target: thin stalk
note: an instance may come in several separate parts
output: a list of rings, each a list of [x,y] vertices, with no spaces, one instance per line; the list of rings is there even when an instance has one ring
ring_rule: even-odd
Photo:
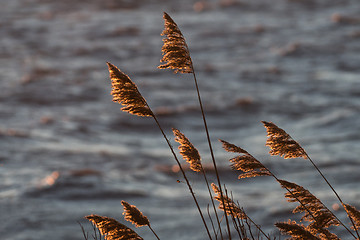
[[[192,70],[193,77],[197,94],[201,112],[202,117],[205,130],[207,138],[207,140],[210,152],[216,175],[219,188],[221,195],[221,197],[224,201],[221,184],[219,173],[217,167],[213,150],[209,132],[206,119],[204,110],[201,98],[197,80],[194,67],[191,58],[190,58]],[[229,238],[229,240],[231,240],[231,234],[229,222],[226,212],[225,205],[223,201],[225,217]],[[186,43],[185,44],[188,52],[190,52]]]
[[[284,187],[292,196],[294,198],[302,205],[314,220],[315,222],[317,221],[315,217],[309,209],[302,203],[300,199],[299,199],[286,187]],[[355,235],[351,232],[351,230],[347,228],[337,216],[333,214],[332,210],[331,212],[324,204],[322,205],[333,215],[346,230],[356,239],[357,239]],[[274,177],[278,183],[280,179],[278,179],[269,169],[265,167],[268,170],[272,177]]]
[[[240,229],[241,227],[241,223],[240,225],[238,221],[237,221],[239,218],[235,216],[234,211],[233,213],[232,208],[229,207],[231,217],[233,224],[234,229],[237,231],[239,238],[241,240],[243,239],[242,236]],[[229,197],[228,193],[228,192],[225,185],[224,186],[225,192],[225,196],[228,198],[230,198],[232,202],[234,202],[233,200],[233,196]],[[242,234],[246,236],[246,232],[245,234]]]
[[[203,174],[205,182],[206,182],[206,185],[208,189],[209,195],[211,200],[215,215],[219,228],[221,239],[223,239],[223,235],[222,233],[220,221],[218,216],[214,201],[213,196],[211,192],[210,186],[207,178],[206,173],[203,167],[201,165],[201,170]]]
[[[155,115],[156,114],[153,114],[153,118],[155,121],[162,134],[168,145],[179,167],[188,187],[191,194],[193,198],[198,210],[202,220],[205,227],[210,240],[212,240],[212,238],[210,232],[208,228],[205,220],[200,207],[194,193],[190,183],[177,157],[171,144],[163,130],[158,120]]]
[[[213,222],[210,212],[209,207],[209,203],[207,206],[207,212],[209,219],[211,223],[212,228],[214,233],[215,239],[217,240],[218,238],[216,231],[216,229]]]
[[[79,221],[78,223],[80,226],[85,240],[88,240],[88,237],[86,233],[85,232],[84,228]]]
[[[337,192],[335,190],[332,185],[331,185],[323,174],[317,166],[308,155],[305,151],[306,156],[308,159],[312,164],[318,172],[328,185],[336,196],[344,208],[344,203]],[[353,226],[357,236],[358,236],[358,239],[360,239],[360,236],[358,231],[352,218],[349,214],[347,214]],[[340,220],[339,222],[349,231],[350,231]],[[352,235],[356,238],[353,234]],[[336,217],[335,214],[334,216]],[[346,209],[345,210],[346,212]]]
[[[160,240],[160,239],[156,233],[155,232],[150,225],[150,223],[148,226],[149,228],[153,233],[158,240]]]
[[[246,217],[246,219],[250,220],[253,225],[269,240],[271,239],[266,235],[265,231],[264,233],[260,226],[255,223],[245,212],[243,209],[242,210]],[[225,185],[224,187],[226,192],[226,196],[228,196],[228,193],[226,187],[225,189]],[[232,192],[231,191],[231,199],[234,203],[233,198]],[[237,205],[240,207],[239,201],[238,203],[237,201]],[[240,219],[238,218],[237,218],[238,220]]]

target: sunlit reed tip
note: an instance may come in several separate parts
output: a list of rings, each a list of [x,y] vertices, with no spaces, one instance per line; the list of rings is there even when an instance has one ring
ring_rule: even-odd
[[[161,35],[164,36],[162,50],[163,56],[160,62],[163,62],[164,64],[158,66],[158,68],[163,69],[169,68],[174,69],[175,73],[179,72],[184,73],[193,73],[193,69],[192,62],[188,48],[184,37],[179,28],[172,18],[168,14],[164,12],[163,19],[164,17],[164,29]]]
[[[113,101],[121,104],[125,106],[121,110],[135,115],[140,116],[152,117],[153,115],[152,111],[148,106],[144,98],[143,98],[134,82],[132,82],[130,78],[119,69],[115,66],[110,63],[107,63],[109,70],[112,88],[111,94],[113,97]]]

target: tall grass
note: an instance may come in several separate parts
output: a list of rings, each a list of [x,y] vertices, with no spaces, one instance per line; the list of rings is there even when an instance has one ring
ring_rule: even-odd
[[[217,183],[210,183],[202,163],[200,154],[192,143],[180,130],[172,128],[175,140],[179,145],[178,149],[183,159],[190,165],[190,169],[202,175],[209,194],[209,206],[205,212],[200,206],[188,176],[158,118],[141,94],[136,85],[129,77],[113,64],[107,62],[111,81],[113,101],[123,105],[122,111],[139,116],[152,118],[163,136],[181,172],[198,212],[208,239],[276,239],[263,231],[259,225],[246,213],[245,206],[240,206],[222,183],[218,171],[206,118],[205,109],[202,102],[196,74],[188,46],[183,35],[175,21],[165,12],[163,16],[165,24],[162,34],[164,36],[160,69],[170,68],[176,73],[191,74],[195,88],[194,93],[197,97],[210,154],[217,179]],[[266,144],[270,149],[270,154],[282,156],[286,159],[302,158],[311,163],[336,196],[350,219],[351,225],[347,226],[318,198],[302,186],[279,178],[267,167],[247,151],[235,145],[224,140],[220,140],[225,151],[235,154],[237,155],[229,160],[232,169],[239,172],[239,179],[257,177],[271,177],[286,190],[285,198],[290,202],[297,202],[298,206],[293,209],[293,213],[302,213],[302,223],[298,223],[289,219],[287,222],[278,222],[274,224],[284,235],[288,235],[292,239],[340,239],[336,232],[337,228],[344,228],[348,234],[347,239],[360,239],[359,231],[360,225],[360,211],[343,201],[324,175],[300,144],[291,137],[287,132],[271,122],[262,121],[267,131],[267,138]],[[94,224],[106,240],[125,239],[142,239],[135,231],[114,219],[97,215],[91,215],[85,217]],[[147,226],[157,240],[161,238],[151,226],[148,218],[136,207],[123,201],[125,219],[138,227]]]

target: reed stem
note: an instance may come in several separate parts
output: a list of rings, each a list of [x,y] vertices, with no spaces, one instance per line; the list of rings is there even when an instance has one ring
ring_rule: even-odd
[[[302,205],[314,220],[315,222],[317,221],[315,217],[309,209],[303,204],[301,200],[296,197],[285,185],[284,187],[292,196],[294,198]],[[324,207],[333,215],[346,230],[356,239],[357,239],[356,237],[345,225],[336,215],[334,215],[332,211],[331,211],[323,204]],[[270,170],[266,168],[270,173],[278,182],[280,181]]]
[[[192,61],[191,57],[190,57],[192,72],[196,90],[197,94],[202,117],[205,130],[207,138],[207,140],[213,164],[216,175],[219,188],[221,195],[221,197],[223,201],[225,218],[229,237],[229,240],[231,240],[231,234],[229,222],[226,212],[226,210],[223,195],[220,178],[216,163],[209,132],[205,115],[205,113],[202,102],[199,89],[197,80],[194,67]],[[188,52],[190,53],[190,52],[186,43],[185,44]]]
[[[156,233],[150,225],[151,224],[147,225],[152,232],[158,240],[160,240],[160,239]]]
[[[216,207],[214,201],[213,196],[211,192],[210,186],[207,178],[205,170],[201,166],[201,170],[204,177],[209,194],[214,211],[215,215],[219,228],[221,239],[223,239],[223,235],[222,233],[220,221],[217,213]]]
[[[312,164],[324,180],[331,189],[338,199],[344,208],[344,203],[337,192],[336,191],[326,178],[321,171],[317,166],[312,160],[306,152],[305,151],[306,156],[308,159]],[[358,231],[355,225],[355,223],[351,216],[348,214],[347,214],[353,226],[355,231],[358,238],[357,238],[352,234],[355,239],[360,239],[360,236]],[[340,223],[351,233],[352,233],[343,223],[339,220]],[[337,218],[335,215],[334,216]],[[346,209],[345,210],[346,212]]]
[[[202,220],[205,227],[210,240],[212,240],[212,238],[210,232],[208,228],[205,220],[200,207],[197,200],[190,183],[179,161],[171,144],[163,130],[158,120],[155,115],[156,114],[153,114],[153,118],[155,121],[162,134],[168,145],[174,157],[175,161],[176,161],[183,176],[185,180],[191,194],[193,198],[200,215]]]

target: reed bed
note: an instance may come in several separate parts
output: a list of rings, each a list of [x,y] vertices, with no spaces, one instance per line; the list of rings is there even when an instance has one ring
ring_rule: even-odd
[[[210,183],[198,150],[180,130],[173,128],[174,140],[179,144],[178,149],[181,156],[188,163],[191,170],[202,175],[209,194],[209,203],[206,213],[200,206],[194,190],[190,182],[189,177],[183,166],[159,119],[141,94],[135,83],[115,65],[107,63],[110,75],[113,101],[122,104],[122,111],[138,116],[152,118],[169,148],[193,199],[203,225],[206,236],[209,240],[226,239],[281,239],[264,232],[254,219],[246,213],[246,206],[242,206],[233,197],[230,191],[221,182],[207,124],[205,111],[202,102],[195,71],[188,46],[180,29],[173,19],[168,14],[164,13],[164,29],[162,33],[163,41],[162,51],[163,55],[159,69],[172,69],[175,73],[188,74],[192,76],[198,101],[209,150],[216,176],[216,183]],[[236,145],[220,139],[224,150],[236,156],[229,159],[230,167],[239,173],[238,179],[258,177],[272,177],[285,191],[285,197],[288,202],[295,202],[299,204],[293,209],[293,214],[301,214],[301,221],[297,222],[290,219],[285,222],[274,223],[281,233],[291,239],[322,239],[332,240],[340,239],[336,231],[339,227],[345,229],[347,233],[346,239],[360,239],[359,231],[360,227],[360,211],[353,206],[345,203],[303,147],[284,130],[272,122],[262,121],[267,133],[266,145],[270,148],[269,154],[281,156],[285,159],[303,158],[313,166],[337,198],[347,215],[350,225],[345,224],[343,220],[339,219],[321,200],[301,185],[279,178],[267,167],[247,151]],[[93,239],[99,239],[103,237],[107,240],[124,239],[143,239],[134,230],[112,218],[96,215],[85,216],[101,234],[93,235]],[[162,239],[151,226],[149,218],[142,213],[137,207],[122,200],[124,211],[124,218],[136,227],[148,227],[156,239]],[[89,238],[83,230],[85,239]]]

